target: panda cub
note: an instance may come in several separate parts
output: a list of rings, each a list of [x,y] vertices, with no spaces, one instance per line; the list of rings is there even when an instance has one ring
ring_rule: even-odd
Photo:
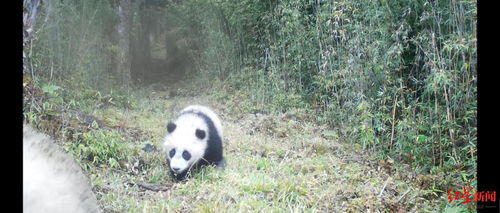
[[[192,105],[183,109],[178,116],[176,120],[167,124],[167,134],[164,140],[163,149],[166,154],[166,158],[173,176],[176,181],[185,180],[190,173],[191,169],[197,170],[204,166],[211,165],[216,165],[218,169],[224,168],[226,163],[223,157],[223,149],[222,142],[223,132],[220,119],[212,110],[207,107],[196,105]]]

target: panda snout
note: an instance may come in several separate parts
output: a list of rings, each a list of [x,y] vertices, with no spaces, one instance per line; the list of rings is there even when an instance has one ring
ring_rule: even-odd
[[[179,168],[175,167],[171,169],[173,169],[173,171],[177,172],[181,169]]]

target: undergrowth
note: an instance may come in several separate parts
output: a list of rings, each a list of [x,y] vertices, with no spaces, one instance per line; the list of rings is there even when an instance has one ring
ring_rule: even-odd
[[[77,158],[86,160],[92,164],[96,166],[106,165],[112,168],[120,167],[119,161],[124,160],[127,156],[131,156],[127,152],[126,147],[122,138],[118,133],[112,131],[104,130],[92,130],[87,132],[81,133],[77,133],[73,136],[82,139],[74,141],[71,143],[67,143],[66,149],[70,153]]]
[[[352,162],[344,158],[362,151],[363,147],[335,145],[340,137],[326,126],[317,127],[304,111],[297,110],[293,113],[280,113],[269,111],[253,111],[249,106],[252,102],[228,97],[210,90],[196,96],[178,96],[170,99],[160,94],[169,94],[150,90],[138,90],[128,95],[127,101],[138,107],[129,108],[124,105],[104,105],[98,108],[92,108],[90,103],[98,104],[102,100],[87,96],[83,99],[80,93],[92,93],[93,89],[53,82],[51,87],[58,88],[48,97],[51,90],[39,91],[46,97],[41,105],[51,106],[39,112],[30,104],[26,104],[25,120],[43,131],[55,131],[53,135],[72,154],[88,173],[99,201],[105,210],[134,212],[145,211],[157,212],[190,210],[197,211],[210,211],[223,208],[230,212],[235,210],[290,211],[339,210],[363,210],[370,206],[376,209],[411,209],[417,206],[427,206],[424,211],[429,211],[433,208],[466,210],[467,206],[446,203],[446,187],[458,187],[465,183],[474,183],[470,176],[444,178],[443,174],[425,175],[416,175],[392,161],[387,174],[381,166],[372,166],[378,161],[368,152],[364,152],[365,160],[359,159]],[[165,131],[165,122],[179,109],[194,102],[214,106],[223,118],[225,129],[225,154],[230,165],[223,171],[207,168],[202,170],[185,183],[173,183],[160,148]],[[137,183],[165,184],[168,189],[164,192],[153,192],[141,190]],[[398,204],[393,200],[412,187],[408,196],[419,197],[418,205],[409,201],[405,204]],[[379,192],[385,176],[390,174],[392,181],[387,190],[390,195],[374,198]],[[94,116],[96,120],[89,122],[70,115],[68,111],[88,112],[87,116]],[[149,153],[143,150],[145,144],[151,144],[156,150]],[[72,100],[89,104],[66,105]],[[37,115],[40,120],[32,120],[27,114]],[[216,101],[222,97],[226,97],[224,102]],[[115,97],[103,92],[104,96]],[[57,108],[67,108],[59,112]]]
[[[408,165],[422,173],[445,172],[475,174],[476,166],[477,121],[476,40],[476,10],[475,1],[420,1],[378,2],[352,1],[329,2],[321,1],[282,2],[252,1],[211,1],[212,6],[220,10],[219,24],[212,28],[202,27],[198,32],[204,37],[233,40],[232,46],[222,46],[216,43],[206,48],[214,51],[205,52],[201,58],[219,57],[236,50],[237,63],[228,58],[215,66],[199,68],[211,72],[207,75],[197,76],[203,84],[211,84],[217,87],[213,91],[220,101],[229,101],[238,105],[239,110],[249,112],[284,113],[302,113],[319,124],[326,124],[347,142],[360,144],[364,149],[379,151],[383,159],[391,158]],[[194,0],[172,6],[182,11],[185,19],[194,21],[205,13],[192,5],[199,1]],[[215,75],[222,70],[233,70],[222,77]],[[184,34],[194,39],[200,35]],[[222,30],[225,34],[212,34]]]

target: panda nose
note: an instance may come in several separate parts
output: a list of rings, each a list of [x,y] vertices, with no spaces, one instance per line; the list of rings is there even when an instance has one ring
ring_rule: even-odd
[[[179,171],[181,169],[179,168],[174,168],[176,167],[172,168],[174,171]]]

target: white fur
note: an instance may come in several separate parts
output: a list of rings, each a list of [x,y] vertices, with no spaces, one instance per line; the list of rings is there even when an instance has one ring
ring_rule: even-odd
[[[214,112],[209,108],[204,106],[196,105],[190,105],[182,110],[181,113],[183,112],[192,110],[196,112],[200,112],[206,115],[212,120],[217,131],[221,139],[222,137],[223,139],[223,131],[220,119],[215,112]]]
[[[207,107],[196,105],[192,105],[183,109],[180,116],[173,122],[176,126],[175,130],[166,136],[164,142],[164,150],[170,162],[171,169],[176,168],[181,168],[177,173],[181,173],[199,161],[204,155],[207,145],[208,138],[210,137],[207,124],[205,122],[202,118],[195,114],[188,113],[186,114],[181,114],[184,112],[193,110],[193,111],[202,113],[208,116],[212,121],[220,137],[222,138],[222,131],[220,119],[212,110]],[[196,129],[204,130],[206,134],[205,138],[201,140],[195,136]],[[188,150],[192,157],[187,161],[182,157],[183,150]],[[172,159],[169,154],[170,150],[174,148],[177,150]]]
[[[23,129],[23,212],[27,213],[32,212],[52,212],[56,213],[71,212],[101,212],[85,176],[79,167],[70,156],[65,153],[51,140],[46,136],[36,132],[28,126],[24,124]]]

